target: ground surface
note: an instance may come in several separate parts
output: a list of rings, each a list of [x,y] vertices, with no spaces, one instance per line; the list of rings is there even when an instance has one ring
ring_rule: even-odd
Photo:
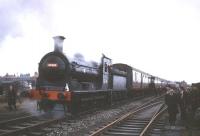
[[[78,118],[72,122],[69,123],[67,119],[62,122],[59,124],[55,124],[54,126],[50,126],[51,130],[52,131],[46,135],[53,136],[59,136],[63,135],[78,136],[76,135],[82,136],[87,135],[93,130],[99,126],[102,126],[105,122],[106,121],[108,122],[120,116],[130,110],[131,107],[140,105],[145,101],[138,100],[128,104],[124,104],[123,106],[114,107],[111,109],[107,109],[98,111],[88,115],[86,115],[83,117]],[[165,125],[162,133],[161,136],[200,136],[200,109],[198,109],[193,120],[189,115],[187,121],[182,121],[180,118],[180,112],[177,116],[177,119],[175,127],[173,129],[170,125],[169,127],[168,118],[168,114],[166,113],[161,117],[165,119]],[[37,114],[38,112],[36,109],[36,102],[28,99],[23,99],[23,102],[21,103],[18,102],[17,105],[18,110],[16,111],[9,111],[7,107],[7,103],[3,102],[0,103],[0,116],[6,114],[11,116],[18,113],[18,112],[25,111],[31,114]],[[150,98],[145,98],[148,99],[152,99],[152,97],[148,97]]]
[[[166,124],[163,131],[162,136],[200,136],[200,109],[198,109],[193,119],[189,113],[187,117],[188,119],[186,121],[182,121],[180,117],[180,112],[177,116],[176,124],[175,127],[171,127],[168,122],[168,116],[167,112],[165,115],[164,113],[165,123]]]

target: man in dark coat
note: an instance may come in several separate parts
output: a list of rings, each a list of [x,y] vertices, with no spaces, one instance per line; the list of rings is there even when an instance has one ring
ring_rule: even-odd
[[[169,122],[171,126],[174,126],[175,125],[176,117],[176,116],[178,112],[178,101],[177,96],[174,90],[169,88],[168,89],[168,90],[165,96],[165,103],[166,103],[169,116]]]
[[[13,108],[16,109],[16,102],[17,94],[15,93],[17,93],[13,86],[14,85],[10,85],[7,93],[7,99],[9,110],[12,110]]]
[[[181,87],[179,95],[179,104],[181,115],[181,120],[186,120],[186,110],[187,102],[186,104],[187,96],[186,92],[183,87],[182,89]]]
[[[192,90],[190,94],[190,103],[193,116],[192,114],[193,118],[195,115],[195,113],[199,105],[198,106],[199,102],[199,91],[197,87],[193,86],[192,85]]]

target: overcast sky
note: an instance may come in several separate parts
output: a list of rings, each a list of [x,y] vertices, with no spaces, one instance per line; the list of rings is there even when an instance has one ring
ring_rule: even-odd
[[[168,80],[176,81],[199,82],[200,68],[199,58],[200,58],[199,48],[200,42],[200,1],[196,0],[167,0],[165,1],[159,0],[85,0],[0,0],[0,75],[11,74],[29,73],[33,74],[37,70],[39,62],[42,56],[48,52],[53,50],[53,42],[52,37],[56,35],[62,35],[66,37],[64,44],[64,51],[66,55],[71,57],[76,53],[82,53],[87,61],[94,60],[99,62],[102,53],[111,58],[114,63],[120,62],[125,63],[146,72]]]

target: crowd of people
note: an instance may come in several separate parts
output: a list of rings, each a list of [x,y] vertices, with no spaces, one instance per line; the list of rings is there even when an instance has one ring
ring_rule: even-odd
[[[189,124],[189,123],[194,117],[196,109],[200,106],[199,104],[200,98],[200,92],[197,87],[192,86],[191,88],[175,87],[167,87],[166,90],[165,99],[165,103],[167,106],[167,108],[169,116],[169,122],[170,126],[174,127],[176,122],[177,114],[180,113],[180,117],[181,119],[185,124],[185,125]]]

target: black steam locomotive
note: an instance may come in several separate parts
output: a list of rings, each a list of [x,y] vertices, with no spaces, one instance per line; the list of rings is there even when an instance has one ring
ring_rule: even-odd
[[[62,35],[54,37],[55,44],[54,51],[46,54],[41,60],[39,64],[39,76],[36,83],[36,89],[32,90],[30,95],[34,99],[38,100],[38,104],[40,109],[47,110],[52,109],[54,105],[58,103],[62,104],[67,112],[76,113],[80,111],[86,110],[89,108],[94,108],[98,106],[102,106],[107,105],[114,101],[118,101],[132,97],[139,94],[143,94],[148,93],[154,91],[157,87],[166,86],[167,81],[136,69],[126,64],[112,64],[112,60],[104,55],[102,56],[100,64],[90,64],[84,65],[77,61],[71,61],[63,54],[62,47],[63,40],[65,39]]]

